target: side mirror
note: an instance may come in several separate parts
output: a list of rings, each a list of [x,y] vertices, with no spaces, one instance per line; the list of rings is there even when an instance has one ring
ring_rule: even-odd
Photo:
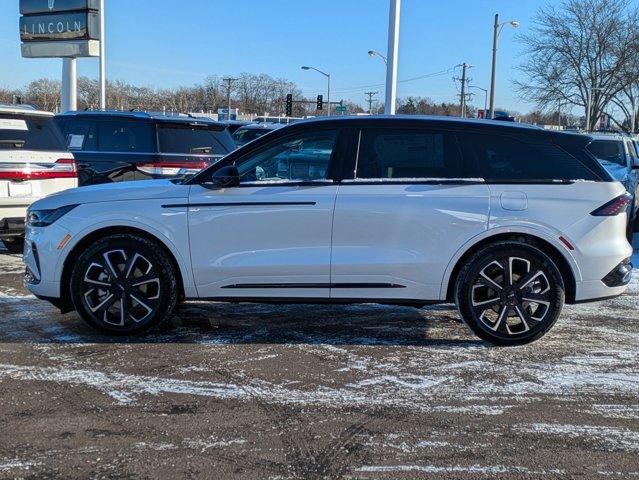
[[[230,165],[221,168],[214,172],[211,179],[214,185],[219,188],[229,188],[236,187],[240,185],[240,179],[239,172],[236,166]]]

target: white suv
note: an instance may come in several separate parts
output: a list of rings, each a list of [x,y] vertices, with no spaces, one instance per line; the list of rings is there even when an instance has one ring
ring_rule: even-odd
[[[36,202],[29,210],[24,260],[27,266],[26,283],[33,293],[66,311],[76,310],[92,326],[118,335],[145,331],[168,319],[179,300],[198,299],[221,301],[336,303],[371,302],[420,306],[455,301],[463,319],[479,337],[500,345],[522,344],[542,337],[556,321],[564,304],[591,301],[624,293],[631,276],[631,247],[624,236],[629,195],[586,150],[591,138],[508,124],[447,118],[379,117],[332,118],[295,123],[250,143],[187,181],[158,180],[83,187]]]
[[[72,155],[66,151],[64,140],[54,122],[52,113],[41,111],[25,106],[0,106],[0,239],[10,251],[17,253],[22,251],[22,243],[24,235],[24,221],[27,207],[34,201],[47,195],[78,186],[76,162]]]

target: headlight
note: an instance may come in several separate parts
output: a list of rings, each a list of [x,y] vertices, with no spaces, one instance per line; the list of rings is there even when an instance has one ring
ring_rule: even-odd
[[[48,210],[34,210],[28,209],[26,220],[27,225],[35,227],[45,227],[50,225],[79,205],[68,205],[60,208]]]

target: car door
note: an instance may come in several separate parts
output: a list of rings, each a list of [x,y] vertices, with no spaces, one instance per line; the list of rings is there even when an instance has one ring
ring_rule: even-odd
[[[439,300],[445,270],[456,251],[468,240],[486,229],[489,211],[488,189],[481,181],[464,178],[463,162],[454,132],[427,130],[420,128],[364,128],[359,134],[354,178],[342,181],[337,198],[334,220],[332,257],[331,297],[345,299]]]
[[[205,184],[192,186],[189,201],[189,227],[191,255],[194,278],[200,298],[329,298],[331,230],[337,186],[332,177],[331,167],[339,157],[339,130],[320,130],[280,136],[234,161],[240,174],[239,187],[221,189]]]

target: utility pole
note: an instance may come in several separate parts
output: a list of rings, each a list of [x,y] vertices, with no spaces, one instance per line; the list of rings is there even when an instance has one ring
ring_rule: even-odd
[[[401,0],[390,0],[388,36],[387,71],[385,99],[385,113],[393,116],[396,112],[397,83],[399,43],[400,25]]]
[[[368,96],[369,110],[369,114],[372,114],[372,111],[373,97],[379,93],[380,92],[365,92],[365,96],[366,94]]]
[[[467,69],[472,68],[472,66],[466,63],[462,63],[464,64],[457,65],[462,67],[462,77],[453,77],[453,80],[457,81],[461,81],[460,107],[460,115],[462,118],[466,118],[467,102],[468,96],[471,95],[466,93],[467,84],[470,83],[470,79],[467,76]]]
[[[462,118],[466,118],[466,71],[469,65],[463,62],[462,67],[461,90],[460,109]]]
[[[232,83],[238,79],[230,77],[226,77],[222,80],[227,83],[227,100],[228,116],[227,120],[230,121],[231,119],[231,97]]]

